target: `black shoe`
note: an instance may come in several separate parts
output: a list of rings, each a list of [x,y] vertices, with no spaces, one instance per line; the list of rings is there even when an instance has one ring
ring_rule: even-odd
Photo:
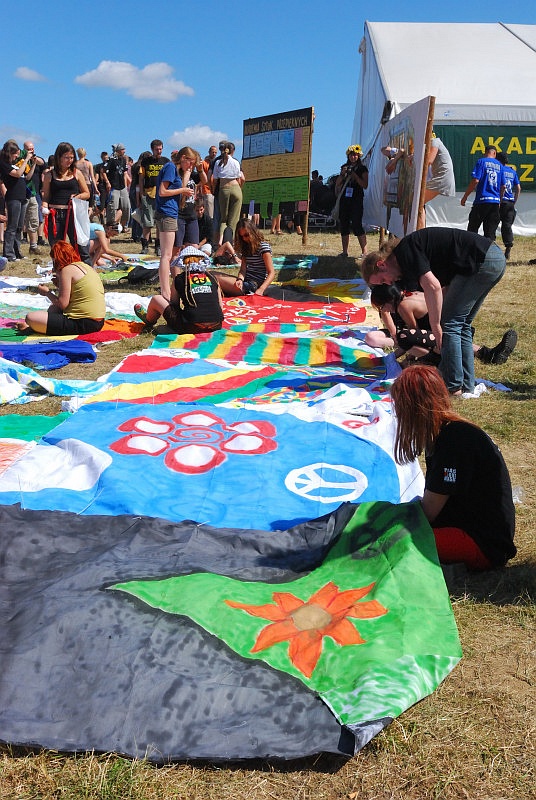
[[[160,249],[160,245],[158,244],[156,244],[155,247],[155,255],[158,257],[160,257],[161,253]]]
[[[42,237],[38,237],[37,244],[39,247],[43,247],[47,246],[48,242],[45,241]]]
[[[148,240],[142,238],[141,241],[142,246],[141,253],[143,255],[149,254],[148,253]]]
[[[510,257],[512,246],[507,246],[504,253],[506,261],[510,259]]]
[[[475,353],[475,357],[483,363],[489,364],[492,360],[494,353],[494,349],[490,348],[486,346],[482,345]]]
[[[503,336],[501,342],[492,349],[492,355],[489,363],[496,364],[503,364],[506,362],[516,346],[518,337],[516,331],[510,328]]]

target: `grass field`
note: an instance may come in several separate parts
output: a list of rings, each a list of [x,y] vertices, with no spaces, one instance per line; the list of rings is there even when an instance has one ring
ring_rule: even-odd
[[[477,342],[494,345],[507,328],[514,327],[519,333],[519,344],[507,364],[500,366],[476,365],[477,376],[506,384],[512,392],[490,391],[477,400],[456,400],[456,410],[486,429],[502,449],[515,487],[523,488],[523,501],[517,505],[517,557],[504,569],[480,575],[465,574],[449,585],[465,658],[435,693],[406,712],[351,760],[320,756],[288,764],[250,763],[220,765],[184,763],[156,768],[145,762],[130,762],[112,754],[67,756],[53,752],[22,753],[5,746],[0,752],[0,797],[4,800],[157,800],[240,800],[244,798],[259,800],[399,800],[449,799],[486,800],[528,800],[536,797],[536,614],[535,473],[536,453],[534,432],[536,415],[534,354],[536,347],[535,323],[536,267],[527,263],[536,256],[536,239],[517,239],[504,279],[488,297],[476,320]],[[269,236],[276,254],[314,254],[320,258],[308,277],[349,277],[356,274],[356,260],[336,258],[341,239],[334,233],[313,233],[304,247],[297,235]],[[150,345],[151,334],[103,347],[94,365],[72,365],[49,375],[56,377],[93,379],[106,372],[126,354]],[[53,397],[40,403],[0,408],[1,414],[22,413],[56,414],[61,402]],[[35,275],[35,266],[28,261],[9,266],[4,274]],[[137,253],[139,248],[123,236],[113,243],[117,249]]]

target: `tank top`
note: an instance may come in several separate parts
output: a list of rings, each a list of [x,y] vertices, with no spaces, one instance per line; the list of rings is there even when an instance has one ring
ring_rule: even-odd
[[[74,319],[103,319],[106,313],[104,291],[102,281],[98,273],[91,267],[81,262],[75,262],[75,265],[85,272],[84,277],[72,284],[70,302],[63,312],[65,316]]]
[[[49,206],[67,206],[71,197],[80,193],[80,189],[77,178],[73,177],[67,180],[59,180],[53,171],[51,175],[49,202]]]

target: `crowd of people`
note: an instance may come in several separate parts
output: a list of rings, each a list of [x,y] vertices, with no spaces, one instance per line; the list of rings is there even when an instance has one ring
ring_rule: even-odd
[[[331,213],[337,218],[342,242],[341,257],[348,258],[351,232],[357,237],[362,257],[361,274],[372,290],[371,302],[379,311],[384,328],[367,334],[370,346],[394,348],[397,355],[407,354],[412,361],[392,385],[392,399],[397,421],[395,459],[402,464],[425,452],[428,470],[422,508],[434,530],[440,559],[462,561],[475,570],[502,565],[516,553],[513,543],[514,517],[509,478],[502,456],[486,434],[451,410],[450,395],[471,395],[475,387],[474,358],[489,364],[504,364],[517,344],[517,333],[509,329],[495,347],[474,344],[473,321],[487,295],[502,278],[513,242],[512,229],[520,183],[506,156],[490,146],[477,163],[461,204],[476,190],[467,231],[450,228],[427,228],[422,214],[416,230],[399,240],[391,236],[378,251],[369,253],[362,215],[369,177],[360,145],[351,145],[334,184],[335,203]],[[42,283],[37,291],[51,301],[47,311],[31,311],[18,324],[19,332],[55,335],[95,333],[103,327],[105,315],[104,289],[99,275],[92,267],[123,258],[110,244],[111,234],[130,229],[142,255],[148,255],[151,243],[159,260],[159,293],[152,296],[147,307],[136,305],[134,311],[149,329],[162,317],[176,333],[209,333],[223,327],[223,296],[263,295],[275,277],[271,247],[252,218],[242,211],[242,189],[245,179],[232,142],[222,141],[204,156],[187,146],[164,157],[162,140],[154,139],[135,163],[119,143],[94,166],[83,149],[62,141],[46,162],[36,154],[31,140],[22,147],[8,139],[0,152],[0,223],[4,228],[3,253],[8,263],[22,259],[21,234],[26,232],[30,254],[49,242],[57,291]],[[453,193],[452,162],[441,141],[434,135],[430,146],[426,198]],[[87,244],[79,241],[75,201],[86,201],[91,220]],[[406,155],[401,148],[384,148],[390,173]],[[322,178],[313,172],[310,197],[321,198]],[[272,216],[271,233],[280,233],[281,216]],[[500,222],[506,252],[494,242]],[[220,265],[239,268],[236,277],[219,270]],[[300,215],[291,222],[301,232]]]

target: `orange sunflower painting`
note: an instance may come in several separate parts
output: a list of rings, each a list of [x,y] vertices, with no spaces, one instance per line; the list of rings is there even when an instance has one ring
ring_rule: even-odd
[[[275,603],[256,606],[225,599],[226,604],[233,608],[241,609],[253,616],[264,618],[273,622],[260,631],[251,652],[256,653],[284,641],[289,641],[289,657],[294,666],[308,678],[312,675],[322,652],[323,637],[328,636],[340,645],[353,645],[366,643],[357,629],[347,618],[369,619],[384,615],[389,611],[376,600],[360,602],[374,587],[374,583],[361,588],[342,591],[332,582],[328,582],[305,602],[290,593],[276,591],[272,596]]]

